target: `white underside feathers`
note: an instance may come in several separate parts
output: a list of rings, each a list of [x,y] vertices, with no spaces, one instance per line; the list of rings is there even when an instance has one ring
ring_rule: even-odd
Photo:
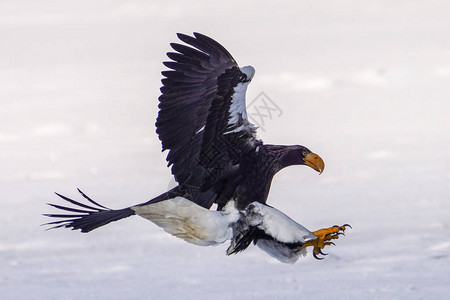
[[[264,204],[254,202],[247,206],[244,214],[247,222],[250,226],[254,226],[262,230],[266,234],[274,239],[258,239],[256,245],[262,250],[281,262],[293,264],[302,256],[306,256],[306,249],[302,248],[303,243],[316,237],[313,233],[280,211]]]
[[[300,256],[306,256],[306,249],[304,248],[292,249],[284,245],[271,240],[266,240],[260,239],[262,240],[258,240],[257,246],[262,250],[267,253],[281,262],[286,263],[293,264],[298,260]]]
[[[202,207],[182,197],[178,197],[171,199],[143,206],[136,206],[132,207],[136,214],[155,223],[169,233],[190,243],[202,246],[216,245],[232,238],[232,230],[230,225],[237,221],[239,214],[235,208],[233,212],[234,205],[227,206],[228,210],[220,211],[213,211]]]
[[[304,227],[280,211],[264,204],[257,202],[253,202],[246,209],[246,214],[248,221],[252,226],[256,226],[267,234],[271,236],[276,240],[282,243],[296,243],[300,242],[303,243],[308,240],[316,238],[314,234]]]
[[[131,207],[138,215],[151,221],[162,228],[167,232],[192,244],[203,246],[217,245],[228,240],[235,240],[241,234],[234,224],[239,221],[249,227],[256,227],[274,239],[258,239],[256,244],[259,248],[280,261],[286,263],[294,263],[301,255],[305,255],[305,250],[300,247],[305,241],[316,238],[314,234],[278,210],[261,203],[253,202],[242,211],[236,210],[234,201],[229,201],[222,211],[215,211],[204,208],[182,197],[175,198],[142,206]]]

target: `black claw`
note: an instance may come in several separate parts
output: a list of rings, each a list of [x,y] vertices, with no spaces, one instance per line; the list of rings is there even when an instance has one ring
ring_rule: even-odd
[[[322,260],[325,258],[322,258],[318,257],[313,251],[313,257],[318,260]]]
[[[344,224],[343,227],[350,227],[348,228],[352,229],[352,226],[349,224]]]
[[[330,253],[323,253],[321,248],[318,249],[320,250],[318,250],[320,254],[325,256],[329,254]]]
[[[331,244],[330,245],[336,246],[334,242],[327,242]]]
[[[341,235],[345,236],[345,233],[343,232],[339,232],[335,234],[337,235]]]

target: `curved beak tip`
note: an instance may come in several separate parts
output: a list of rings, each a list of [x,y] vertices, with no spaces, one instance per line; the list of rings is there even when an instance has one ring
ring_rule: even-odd
[[[324,162],[320,156],[314,153],[308,153],[303,159],[305,162],[305,164],[312,168],[318,172],[319,172],[319,175],[323,173],[325,166]]]

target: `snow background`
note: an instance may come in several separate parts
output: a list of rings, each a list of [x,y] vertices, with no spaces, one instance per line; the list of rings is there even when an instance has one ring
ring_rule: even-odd
[[[0,299],[233,299],[436,299],[450,295],[450,188],[450,22],[448,1],[301,1],[266,3],[258,1],[197,2],[167,1],[3,1],[0,6]],[[115,209],[146,201],[166,190],[171,180],[154,126],[163,60],[177,31],[192,34],[193,30],[209,35],[224,45],[242,66],[250,64],[256,68],[256,74],[247,95],[251,101],[262,91],[283,110],[283,114],[268,121],[260,136],[266,143],[303,144],[324,158],[327,170],[320,176],[307,167],[290,167],[275,177],[268,202],[312,230],[349,222],[353,227],[322,262],[309,255],[292,266],[279,263],[255,247],[237,256],[225,257],[226,245],[204,248],[191,245],[172,237],[144,219],[134,217],[114,223],[86,235],[66,230],[45,231],[40,225],[48,220],[40,214],[54,211],[45,202],[62,203],[52,192],[57,192],[80,199],[75,188],[79,187],[96,201]]]

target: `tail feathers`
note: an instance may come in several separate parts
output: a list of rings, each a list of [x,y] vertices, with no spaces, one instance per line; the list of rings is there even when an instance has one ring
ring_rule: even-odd
[[[76,208],[68,207],[49,203],[47,204],[53,207],[65,211],[72,213],[54,214],[43,214],[46,216],[56,218],[63,218],[63,220],[56,221],[43,224],[44,225],[56,225],[48,229],[65,227],[63,228],[72,228],[72,230],[81,230],[81,232],[88,232],[112,222],[128,217],[135,214],[134,210],[127,208],[117,210],[113,210],[99,204],[90,198],[78,189],[81,195],[94,206],[84,204],[80,202],[73,200],[60,194],[56,193],[62,199],[78,207]]]

